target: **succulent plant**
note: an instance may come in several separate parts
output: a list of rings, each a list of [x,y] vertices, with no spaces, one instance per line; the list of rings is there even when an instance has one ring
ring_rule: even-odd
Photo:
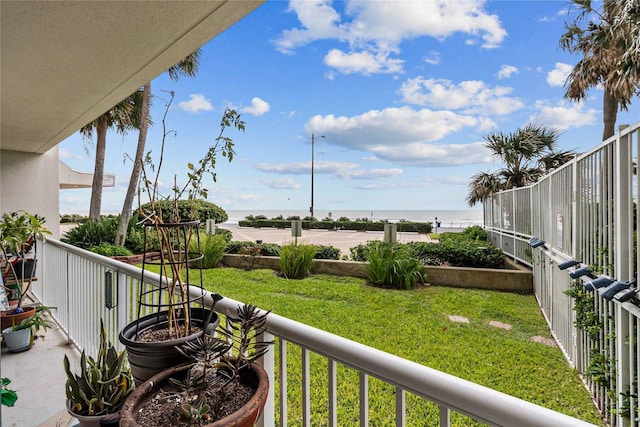
[[[78,415],[105,415],[119,411],[129,394],[133,391],[134,383],[132,375],[126,359],[126,350],[118,353],[113,345],[107,338],[103,322],[101,320],[101,327],[100,346],[97,359],[87,356],[83,350],[80,361],[80,371],[78,375],[71,371],[68,356],[64,357],[64,368],[67,374],[66,389],[66,396],[71,402],[71,410]]]

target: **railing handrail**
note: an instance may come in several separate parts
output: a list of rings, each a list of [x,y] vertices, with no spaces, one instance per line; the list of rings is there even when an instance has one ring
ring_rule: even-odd
[[[272,313],[267,317],[267,326],[270,333],[350,367],[402,388],[407,391],[450,408],[477,420],[497,426],[547,426],[552,425],[575,426],[592,426],[593,424],[571,417],[515,397],[408,360]],[[233,312],[241,302],[225,297],[217,303],[216,309],[228,314]]]
[[[497,426],[545,426],[552,425],[575,426],[592,426],[592,424],[560,413],[506,394],[376,349],[278,315],[272,312],[267,319],[267,329],[270,334],[316,353],[365,374],[375,377],[409,392],[477,420]],[[141,269],[104,256],[98,255],[53,239],[48,239],[46,244],[50,244],[96,263],[101,264],[134,277],[140,277]],[[216,304],[215,310],[226,315],[234,313],[241,302],[225,297]],[[145,281],[156,286],[161,277],[157,274],[145,272]],[[265,367],[268,372],[274,373],[274,367]],[[209,305],[213,299],[205,298],[205,304]],[[198,289],[191,289],[191,293],[198,293]]]

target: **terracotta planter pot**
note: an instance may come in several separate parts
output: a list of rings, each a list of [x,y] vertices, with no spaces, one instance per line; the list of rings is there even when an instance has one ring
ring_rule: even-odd
[[[120,342],[125,345],[130,366],[136,385],[140,385],[153,376],[171,367],[183,364],[189,360],[174,347],[195,340],[202,332],[195,333],[185,337],[166,341],[148,342],[140,342],[135,339],[137,328],[138,334],[146,330],[167,324],[166,311],[158,314],[147,315],[131,323],[123,328],[119,335]],[[192,308],[192,324],[205,329],[205,324],[209,311],[201,308]],[[214,312],[206,329],[208,333],[212,333],[216,328],[219,322],[219,317]]]
[[[241,373],[241,381],[254,387],[256,391],[252,398],[240,409],[234,413],[213,423],[207,424],[203,427],[253,427],[261,414],[267,399],[269,387],[269,381],[268,376],[262,367],[254,365]],[[135,419],[141,407],[148,401],[155,396],[160,389],[167,386],[169,382],[169,378],[180,375],[179,367],[173,367],[154,376],[140,386],[138,386],[125,402],[120,413],[120,427],[140,427]]]
[[[13,310],[5,311],[0,312],[0,319],[1,323],[0,328],[3,330],[7,328],[11,327],[15,324],[16,325],[20,324],[23,320],[34,315],[36,311],[36,307],[32,306],[27,307],[23,307],[24,311],[23,313],[15,314],[11,314]]]

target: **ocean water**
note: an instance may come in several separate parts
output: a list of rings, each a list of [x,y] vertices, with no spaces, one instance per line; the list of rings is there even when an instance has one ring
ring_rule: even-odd
[[[483,214],[482,210],[330,210],[315,210],[314,216],[319,219],[330,217],[336,220],[341,217],[346,217],[353,220],[361,218],[366,218],[370,220],[388,220],[392,222],[402,220],[421,222],[430,222],[434,223],[437,218],[441,223],[441,228],[463,228],[474,225],[483,225]],[[249,215],[265,215],[268,219],[281,215],[285,218],[296,215],[303,219],[310,212],[301,210],[229,210],[227,212],[229,218],[227,224],[236,224]]]

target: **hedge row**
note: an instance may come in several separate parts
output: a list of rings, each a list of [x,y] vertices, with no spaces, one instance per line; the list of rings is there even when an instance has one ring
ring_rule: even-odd
[[[341,220],[337,221],[327,220],[302,220],[302,229],[308,229],[339,230],[366,231],[384,231],[384,227],[387,221],[364,221],[360,220],[352,221],[347,221]],[[266,228],[279,228],[283,229],[291,227],[291,220],[285,219],[246,219],[239,221],[239,226],[243,227]],[[432,222],[423,223],[404,221],[396,223],[398,232],[414,232],[426,234],[431,233],[432,229]]]
[[[274,243],[257,243],[250,241],[232,241],[227,244],[225,252],[229,254],[251,254],[251,249],[256,248],[260,248],[259,255],[266,256],[275,256],[279,257],[281,252],[282,246]],[[337,247],[322,245],[313,245],[316,249],[315,259],[319,259],[340,260],[340,251]]]
[[[405,244],[400,243],[396,243],[397,246],[403,246],[408,250],[410,254],[420,259],[424,265],[443,265],[464,267],[487,268],[499,268],[503,266],[505,257],[503,251],[485,242],[468,239],[461,239],[456,241],[450,241],[437,243],[421,242],[413,242]],[[351,258],[356,261],[366,261],[368,252],[376,242],[374,241],[351,248]]]

